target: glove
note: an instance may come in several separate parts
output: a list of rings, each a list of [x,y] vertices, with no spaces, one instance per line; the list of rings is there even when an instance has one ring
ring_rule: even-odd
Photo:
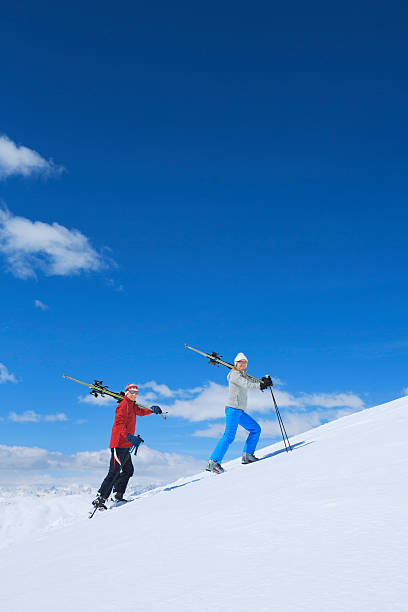
[[[137,436],[131,435],[133,434],[128,433],[126,437],[126,440],[132,444],[134,447],[135,445],[135,452],[141,443],[142,444],[145,441],[140,437],[139,433]]]
[[[162,410],[159,406],[155,405],[154,405],[150,407],[150,409],[153,413],[158,414],[162,414]]]
[[[268,375],[261,378],[260,387],[261,392],[269,387],[272,387],[273,385],[271,378],[269,375]]]

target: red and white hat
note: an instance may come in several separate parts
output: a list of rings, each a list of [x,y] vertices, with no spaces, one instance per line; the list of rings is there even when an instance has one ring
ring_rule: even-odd
[[[127,393],[129,391],[138,391],[138,386],[134,383],[128,383],[125,389],[125,393]]]

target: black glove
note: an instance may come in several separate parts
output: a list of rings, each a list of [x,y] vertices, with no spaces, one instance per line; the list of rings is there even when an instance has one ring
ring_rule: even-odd
[[[150,409],[153,413],[158,414],[162,414],[162,410],[159,406],[155,405],[154,405],[150,407]]]
[[[128,433],[126,437],[126,440],[129,442],[134,446],[135,446],[135,451],[137,451],[137,449],[140,445],[140,444],[144,443],[144,440],[140,437],[139,433],[137,436],[131,435],[133,434]]]
[[[272,387],[273,385],[271,377],[268,375],[261,378],[260,387],[261,392],[269,387]]]

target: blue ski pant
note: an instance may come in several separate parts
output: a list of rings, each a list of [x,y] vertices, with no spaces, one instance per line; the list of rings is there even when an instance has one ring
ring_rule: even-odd
[[[249,432],[243,451],[253,454],[259,439],[261,431],[260,425],[250,416],[245,412],[243,410],[226,406],[225,410],[226,416],[226,426],[225,431],[212,454],[210,459],[220,463],[222,460],[230,445],[234,441],[236,434],[238,425],[240,425]]]

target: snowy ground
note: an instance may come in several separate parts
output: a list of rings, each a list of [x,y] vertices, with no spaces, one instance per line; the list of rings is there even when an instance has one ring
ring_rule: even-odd
[[[84,519],[90,508],[90,501],[96,496],[96,488],[72,486],[62,487],[40,487],[36,489],[32,486],[14,488],[0,487],[0,555],[2,549],[14,546],[21,541],[26,542],[28,538],[42,536],[46,533]],[[152,486],[128,487],[132,495],[137,495],[156,487]]]
[[[8,533],[14,533],[1,551],[0,574],[4,586],[0,592],[0,610],[19,612],[28,607],[33,611],[83,612],[96,608],[104,612],[126,607],[131,610],[166,611],[207,611],[362,612],[406,612],[408,608],[408,587],[406,577],[408,522],[406,516],[408,455],[405,442],[408,425],[408,397],[340,419],[292,439],[294,453],[281,452],[282,443],[258,451],[262,461],[245,467],[237,460],[224,464],[228,471],[219,477],[205,472],[135,496],[133,502],[110,512],[98,513],[91,522],[85,517],[89,499],[86,495],[58,496],[33,499],[23,516],[18,509],[20,500],[2,497],[1,504],[15,504],[17,511],[8,513]],[[48,530],[41,532],[41,515],[47,515]],[[16,541],[16,531],[23,530],[24,537]],[[58,524],[59,509],[65,518]]]

